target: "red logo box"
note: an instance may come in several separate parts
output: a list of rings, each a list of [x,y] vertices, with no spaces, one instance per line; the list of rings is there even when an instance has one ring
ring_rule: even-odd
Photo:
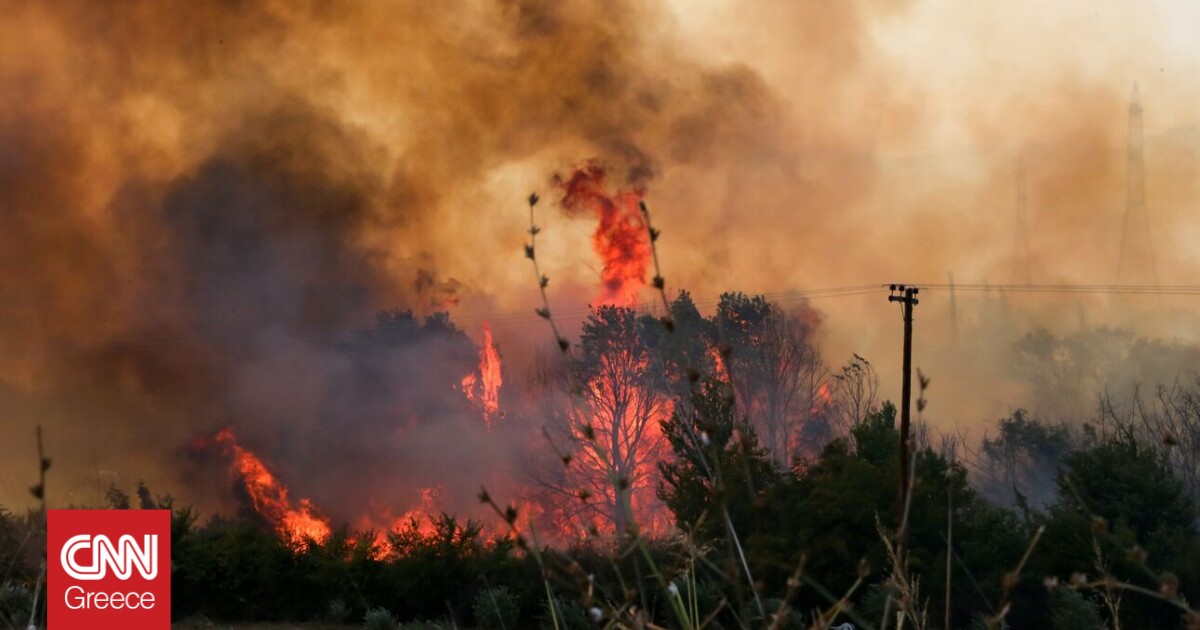
[[[50,510],[48,516],[47,551],[47,628],[54,630],[170,630],[170,529],[171,515],[169,510]]]

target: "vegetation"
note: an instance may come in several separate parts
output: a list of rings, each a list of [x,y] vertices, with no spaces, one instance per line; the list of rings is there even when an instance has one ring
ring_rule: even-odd
[[[169,506],[173,511],[173,612],[176,617],[268,621],[329,620],[330,611],[344,619],[362,619],[368,628],[435,626],[440,622],[480,628],[593,627],[592,616],[611,618],[615,599],[634,601],[648,620],[666,627],[681,627],[670,611],[670,596],[689,602],[706,627],[756,626],[760,617],[735,578],[742,570],[716,512],[727,511],[743,545],[769,624],[783,608],[779,627],[804,627],[835,598],[865,579],[837,619],[877,628],[892,575],[885,524],[898,521],[895,410],[888,402],[809,460],[784,468],[757,441],[753,428],[736,429],[738,421],[719,381],[698,382],[692,402],[662,424],[675,456],[662,464],[659,493],[686,535],[646,542],[649,556],[613,554],[620,540],[534,554],[515,536],[486,537],[480,524],[442,516],[427,534],[414,526],[390,533],[391,552],[382,555],[369,538],[345,531],[298,549],[256,523],[213,518],[201,524],[194,513],[165,499],[126,501],[119,488],[108,494],[112,506],[130,509]],[[1104,432],[1086,429],[1063,456],[1052,501],[1044,508],[990,503],[968,484],[968,468],[925,445],[914,457],[917,483],[911,497],[906,541],[907,569],[919,579],[919,607],[937,628],[946,609],[953,628],[994,617],[1007,596],[1005,622],[1013,627],[1079,628],[1117,625],[1123,628],[1179,627],[1186,617],[1179,604],[1200,599],[1200,549],[1196,507],[1165,457],[1127,432]],[[33,573],[19,560],[0,594],[0,613],[7,625],[29,613]],[[0,517],[9,559],[32,518],[4,512]],[[1036,531],[1046,532],[1018,576],[1013,574]],[[1039,434],[1054,430],[1025,415],[1021,430]],[[666,590],[657,590],[649,576],[655,570],[672,577]],[[548,576],[554,598],[548,601],[541,576]],[[703,460],[688,436],[701,436]],[[946,539],[948,510],[953,523],[953,541]],[[947,592],[946,566],[953,570]]]
[[[476,595],[473,607],[473,611],[476,623],[480,628],[504,630],[518,627],[519,607],[516,600],[505,586],[485,589]]]
[[[558,495],[557,514],[593,525],[585,543],[552,546],[539,541],[536,529],[483,490],[479,499],[496,510],[498,529],[443,514],[427,526],[410,520],[378,542],[375,532],[336,531],[326,539],[296,543],[252,516],[199,518],[197,513],[138,484],[132,495],[113,486],[106,508],[172,510],[172,613],[176,618],[251,621],[361,620],[364,628],[519,628],[568,629],[600,627],[728,628],[885,627],[948,628],[979,627],[1126,628],[1200,627],[1200,537],[1197,508],[1200,388],[1180,385],[1123,414],[1108,402],[1091,422],[1041,419],[1021,409],[1002,419],[975,449],[916,432],[909,493],[901,494],[895,405],[875,402],[877,384],[869,362],[857,355],[838,372],[830,371],[811,341],[811,312],[785,312],[760,296],[725,294],[712,317],[702,317],[686,292],[669,301],[663,291],[664,317],[613,306],[599,307],[585,324],[577,352],[552,328],[564,360],[545,382],[548,404],[572,404],[557,433],[547,430],[558,462],[541,484]],[[38,604],[44,504],[24,516],[0,510],[0,624],[20,628]],[[447,318],[416,326],[410,314],[391,313],[360,342],[380,349],[405,334],[441,335],[466,363],[472,355]],[[1086,343],[1030,336],[1017,348],[1036,367],[1065,355],[1057,343],[1082,356]],[[641,521],[648,500],[661,501],[674,528],[654,531]],[[43,500],[49,460],[39,453],[43,465],[33,494]],[[929,382],[921,377],[918,416]],[[552,324],[546,300],[539,312]],[[532,242],[525,253],[537,263]]]

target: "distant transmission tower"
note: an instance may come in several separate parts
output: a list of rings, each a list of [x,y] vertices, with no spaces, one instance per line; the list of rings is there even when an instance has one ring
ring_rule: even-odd
[[[1013,284],[1026,285],[1032,283],[1032,275],[1028,235],[1026,166],[1024,154],[1018,157],[1016,171],[1016,190],[1017,194],[1015,207],[1016,221],[1013,256]]]
[[[1129,112],[1127,180],[1127,203],[1117,269],[1117,280],[1118,284],[1158,286],[1158,280],[1148,215],[1145,204],[1145,192],[1143,142],[1143,118],[1137,84],[1133,88]]]

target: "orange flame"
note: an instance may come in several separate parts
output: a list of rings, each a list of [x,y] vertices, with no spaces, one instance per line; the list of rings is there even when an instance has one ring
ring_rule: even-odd
[[[357,523],[357,528],[361,531],[374,531],[374,544],[372,556],[376,559],[382,559],[392,554],[394,550],[388,537],[389,533],[408,528],[415,523],[416,531],[424,538],[436,534],[435,517],[441,513],[440,502],[442,487],[438,485],[420,488],[421,504],[396,517],[391,507],[372,502],[371,511],[360,518]]]
[[[197,449],[212,444],[220,444],[231,459],[231,471],[239,476],[256,512],[273,525],[282,538],[294,547],[301,548],[311,541],[322,543],[330,538],[332,530],[330,523],[308,499],[301,499],[293,505],[287,488],[275,476],[258,456],[239,444],[232,430],[226,427],[209,439],[200,439],[193,444]],[[441,497],[444,488],[439,485],[420,488],[420,503],[396,517],[391,507],[372,502],[370,512],[357,520],[356,524],[360,532],[375,531],[372,557],[383,558],[394,552],[387,535],[391,532],[414,527],[421,536],[430,537],[437,533],[436,520],[443,511]],[[522,506],[522,517],[517,525],[523,528],[528,518],[528,506]]]
[[[464,394],[469,401],[473,403],[477,403],[477,394],[475,390],[478,380],[477,375],[473,372],[472,372],[465,375],[460,382],[460,386]]]
[[[239,475],[252,502],[255,511],[272,523],[283,537],[295,546],[306,544],[308,540],[323,542],[329,538],[331,530],[328,520],[318,514],[309,499],[300,499],[294,507],[288,497],[288,489],[276,479],[260,458],[239,444],[231,429],[225,427],[214,436],[213,441],[222,445],[232,460],[231,470]]]
[[[647,231],[639,206],[645,191],[636,188],[620,192],[611,197],[605,190],[605,168],[593,161],[589,161],[576,169],[570,177],[557,182],[564,192],[561,204],[569,215],[594,214],[600,221],[593,235],[593,248],[603,261],[602,277],[603,293],[598,299],[598,305],[632,306],[638,304],[638,291],[646,285],[646,275],[652,260],[652,250]]]
[[[439,485],[420,488],[421,503],[394,520],[390,529],[395,530],[415,522],[420,533],[425,536],[432,535],[435,531],[434,520],[440,512],[440,498],[443,488]]]
[[[814,397],[812,409],[810,411],[810,415],[817,416],[825,412],[830,406],[832,402],[832,393],[828,383],[822,383],[818,389]]]
[[[713,363],[715,370],[715,374],[714,375],[718,380],[727,382],[730,380],[727,368],[724,358],[718,348],[714,347],[710,347],[708,351]]]
[[[479,353],[479,375],[470,373],[463,377],[460,383],[463,392],[470,401],[482,407],[485,421],[489,428],[499,413],[499,394],[502,383],[501,361],[489,323],[484,322],[482,326],[484,341]]]
[[[652,262],[653,251],[640,206],[644,193],[639,187],[625,190],[610,196],[605,187],[606,169],[594,160],[580,166],[568,177],[557,182],[564,192],[561,204],[568,215],[594,214],[599,221],[592,238],[593,249],[603,261],[601,276],[603,291],[597,300],[597,306],[634,307],[639,301],[639,292],[646,284],[646,276]],[[611,440],[607,431],[597,431],[597,447],[610,453],[610,463],[590,462],[590,468],[601,469],[619,460],[621,468],[632,463],[632,469],[619,471],[629,484],[629,501],[633,519],[648,533],[657,534],[669,531],[670,523],[664,505],[653,496],[656,453],[663,446],[659,421],[672,413],[669,401],[655,409],[651,401],[653,394],[637,389],[619,395],[630,398],[628,404],[605,422],[615,429]],[[579,530],[611,533],[613,524],[587,517]],[[604,390],[615,385],[599,379],[588,384],[598,399],[612,398],[617,393]],[[575,529],[562,522],[561,532],[568,536]],[[648,411],[654,414],[653,418],[634,417]],[[580,424],[592,424],[592,419],[579,418]],[[631,449],[644,451],[635,457]]]

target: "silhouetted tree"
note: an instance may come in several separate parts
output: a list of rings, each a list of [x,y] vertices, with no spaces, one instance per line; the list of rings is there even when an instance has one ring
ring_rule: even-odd
[[[870,362],[855,353],[852,359],[848,362],[836,373],[832,375],[832,411],[840,428],[847,431],[863,421],[870,414],[878,411],[878,395],[879,381],[878,376]]]
[[[811,338],[815,327],[815,312],[803,311],[804,318],[792,316],[761,296],[749,297],[740,293],[725,293],[721,298],[714,318],[719,340],[728,345],[729,357],[726,372],[736,394],[739,414],[754,425],[763,444],[777,461],[789,466],[797,455],[817,450],[830,434],[823,413],[831,398],[827,371],[819,351]]]
[[[1042,417],[1057,421],[1077,420],[1091,414],[1097,397],[1106,391],[1128,391],[1137,384],[1166,385],[1175,381],[1180,374],[1190,374],[1200,362],[1200,348],[1188,345],[1139,336],[1128,330],[1105,328],[1092,328],[1061,336],[1042,330],[1028,334],[1017,342],[1014,348],[1018,373],[1027,382],[1032,397],[1031,409]]]
[[[1091,575],[1105,573],[1157,592],[1168,572],[1178,576],[1181,592],[1192,602],[1200,593],[1196,581],[1200,579],[1200,540],[1195,533],[1196,509],[1186,494],[1183,483],[1171,473],[1170,466],[1156,449],[1139,441],[1130,433],[1101,434],[1089,429],[1085,447],[1065,455],[1058,479],[1058,498],[1045,518],[1046,536],[1032,569],[1046,575],[1066,577],[1076,573]],[[1131,593],[1118,593],[1122,597],[1120,627],[1145,628],[1169,627],[1179,622],[1178,610],[1158,600]]]
[[[677,400],[687,403],[690,398],[690,388],[700,377],[713,377],[716,373],[715,323],[702,316],[688,292],[682,290],[671,303],[673,330],[669,332],[659,319],[651,315],[641,317],[642,335],[647,347],[653,351],[661,362],[664,376]]]
[[[1067,425],[1047,423],[1031,417],[1025,409],[1017,409],[998,423],[998,432],[993,438],[985,434],[980,446],[980,457],[977,463],[976,482],[986,497],[1001,505],[1013,505],[1020,502],[1037,509],[1043,509],[1052,502],[1056,495],[1053,482],[1062,459],[1069,451],[1074,443]]]
[[[728,513],[736,530],[746,532],[754,530],[763,502],[763,493],[773,488],[781,481],[783,473],[759,445],[752,428],[736,421],[733,406],[725,384],[710,379],[703,381],[691,397],[692,404],[684,408],[678,408],[669,420],[662,421],[662,430],[674,454],[674,458],[658,463],[661,479],[658,494],[672,512],[680,529],[693,531],[703,540],[717,540],[725,535],[724,512]]]

